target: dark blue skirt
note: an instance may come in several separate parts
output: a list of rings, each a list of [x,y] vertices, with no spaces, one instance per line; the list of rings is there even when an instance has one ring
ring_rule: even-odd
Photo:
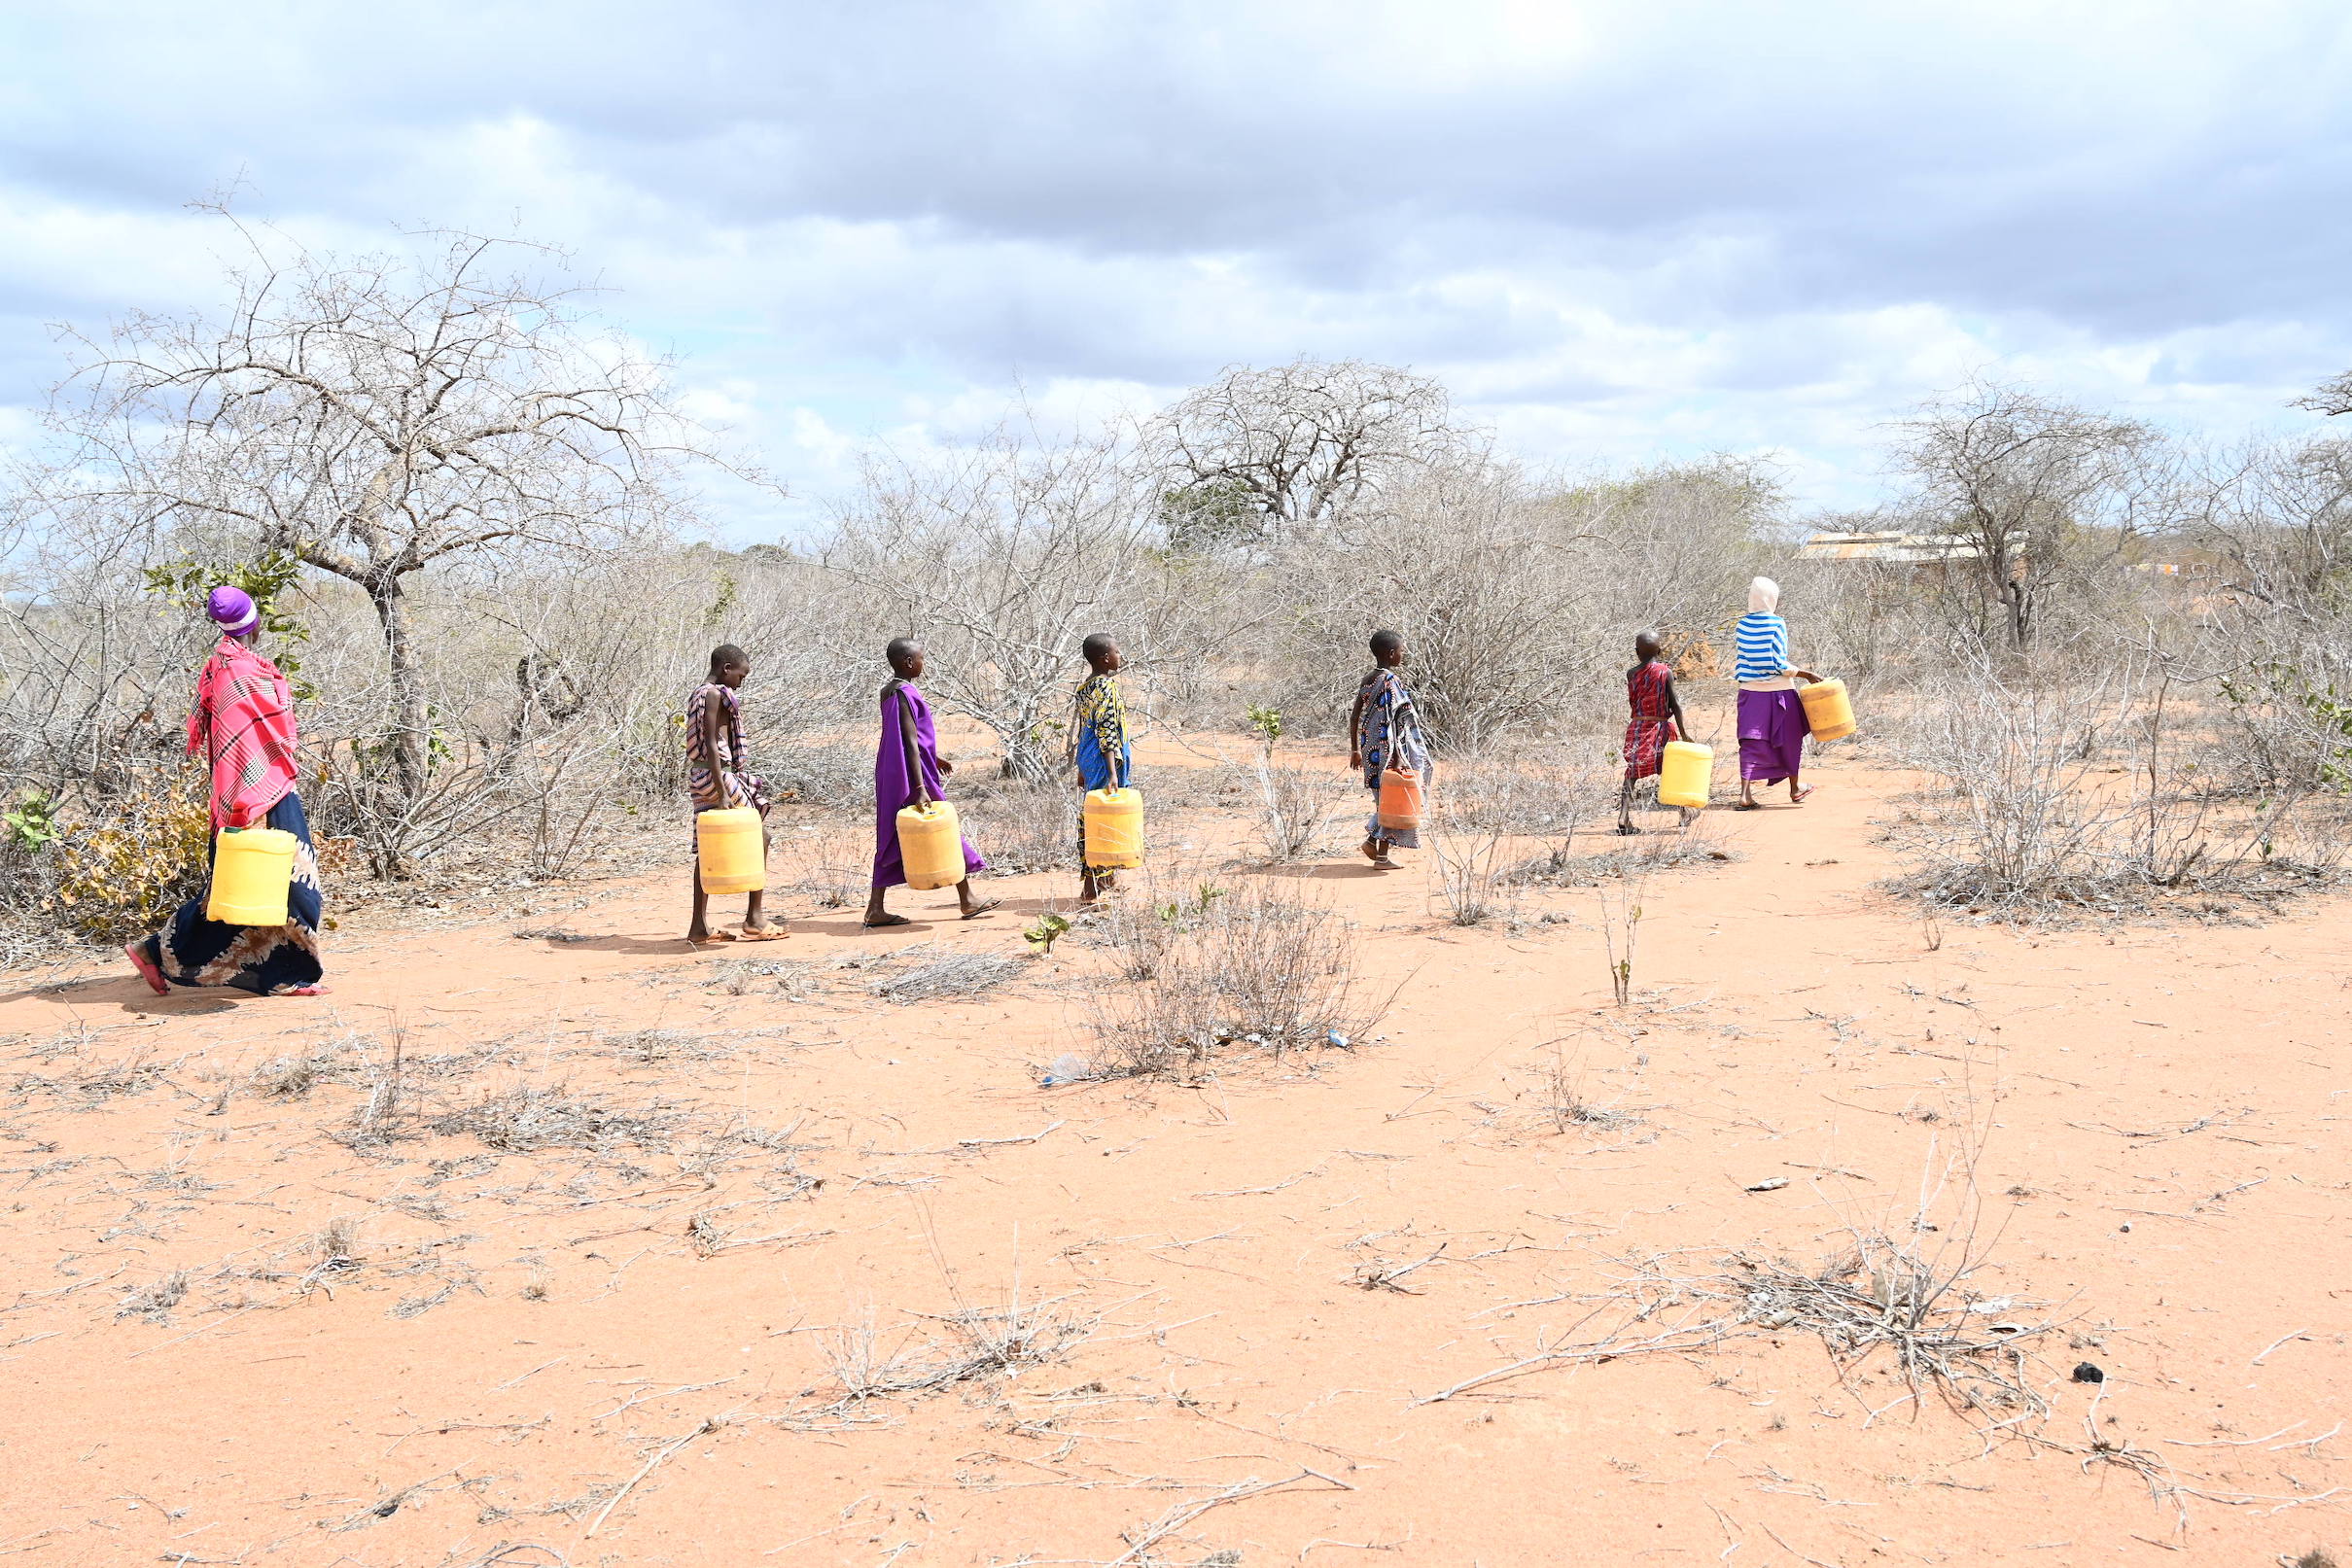
[[[324,975],[316,939],[323,909],[322,885],[305,815],[297,794],[290,792],[267,814],[264,825],[294,834],[298,842],[288,901],[289,922],[278,928],[228,924],[207,919],[203,895],[182,905],[162,931],[143,939],[146,955],[171,984],[188,987],[233,987],[266,995],[319,983]]]

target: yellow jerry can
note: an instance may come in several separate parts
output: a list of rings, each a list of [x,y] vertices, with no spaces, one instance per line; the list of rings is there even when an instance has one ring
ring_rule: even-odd
[[[294,833],[267,828],[222,831],[217,837],[206,913],[208,919],[225,923],[260,927],[282,926],[289,921],[288,898],[298,842]]]
[[[918,890],[953,887],[966,876],[959,818],[954,806],[942,799],[925,805],[905,807],[896,814],[895,825],[907,885]]]
[[[1097,869],[1123,869],[1139,867],[1143,863],[1143,801],[1140,791],[1132,787],[1112,787],[1088,791],[1083,802],[1084,856],[1088,866]]]
[[[765,889],[765,852],[762,818],[754,807],[703,811],[695,817],[699,884],[706,894],[747,893]]]
[[[1851,735],[1857,728],[1848,694],[1842,680],[1831,679],[1799,686],[1798,692],[1812,737],[1820,741],[1831,741]]]
[[[1681,741],[1671,741],[1663,748],[1657,797],[1662,805],[1697,809],[1708,806],[1711,785],[1712,750],[1706,746]]]

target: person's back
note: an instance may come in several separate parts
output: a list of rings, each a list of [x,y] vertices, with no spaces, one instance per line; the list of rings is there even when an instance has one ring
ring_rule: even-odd
[[[1740,616],[1736,625],[1736,679],[1741,682],[1781,679],[1787,675],[1788,634],[1785,620],[1776,614],[1751,610]]]

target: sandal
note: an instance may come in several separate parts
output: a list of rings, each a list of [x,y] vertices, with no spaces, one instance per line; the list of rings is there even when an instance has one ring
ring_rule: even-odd
[[[144,953],[145,937],[124,946],[123,951],[154,993],[159,995],[169,995],[170,988],[158,965],[148,958]]]
[[[767,926],[754,927],[747,925],[739,933],[723,933],[727,939],[744,942],[763,942],[788,939],[790,932],[779,928]]]
[[[1001,900],[991,899],[960,914],[960,920],[968,921],[984,917],[1000,907]]]
[[[864,929],[877,929],[911,924],[909,918],[893,914],[886,914],[879,918],[863,920],[861,923]]]

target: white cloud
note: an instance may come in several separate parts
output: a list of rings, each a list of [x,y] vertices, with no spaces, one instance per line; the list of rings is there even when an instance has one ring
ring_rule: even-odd
[[[1777,451],[1812,500],[1853,505],[1876,493],[1875,427],[1935,390],[1986,371],[2206,427],[2294,425],[2286,400],[2352,360],[2343,255],[2352,241],[2352,18],[2324,0],[2149,0],[2125,9],[1986,0],[1731,6],[1708,0],[1209,0],[1150,9],[1081,0],[761,4],[433,0],[417,7],[60,8],[0,23],[17,74],[0,127],[0,405],[27,405],[57,366],[43,322],[212,301],[228,236],[178,204],[242,175],[250,208],[316,246],[372,249],[428,221],[515,231],[570,247],[620,331],[681,359],[689,398],[762,450],[808,508],[853,477],[859,442],[967,439],[1022,398],[1040,419],[1144,406],[1226,365],[1311,353],[1386,359],[1433,371],[1533,459],[1574,467],[1708,450]],[[732,502],[738,528],[770,527],[776,512]]]

